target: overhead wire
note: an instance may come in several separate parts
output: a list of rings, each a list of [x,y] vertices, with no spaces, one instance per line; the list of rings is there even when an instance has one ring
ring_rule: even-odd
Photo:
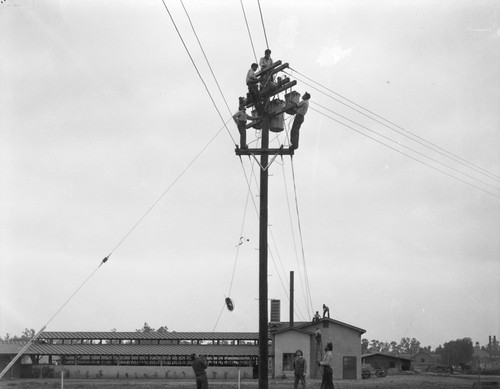
[[[267,48],[269,48],[269,43],[265,26],[263,14],[261,5],[259,0],[257,0],[258,4],[261,21]],[[271,250],[269,250],[272,259],[278,273],[279,278],[282,286],[288,299],[289,299],[287,291],[283,283],[283,281],[280,275],[278,267],[274,260],[274,257]],[[274,239],[274,235],[272,234],[272,230],[269,225],[268,229],[271,231],[271,237],[273,241],[278,254],[278,259],[283,269],[283,266],[276,243]],[[243,12],[244,12],[245,20],[247,23],[247,28],[252,44],[253,49],[253,43],[247,21],[246,14],[244,10],[243,4],[240,0],[242,7]],[[302,284],[302,278],[299,272],[300,279]],[[254,55],[257,60],[256,55],[254,49]],[[280,136],[277,134],[276,139]],[[287,279],[285,274],[284,278]],[[307,296],[305,300],[308,300]],[[311,300],[309,296],[309,301]],[[296,301],[293,302],[296,304]],[[305,260],[304,263],[305,266]],[[310,297],[310,292],[309,295]],[[301,315],[300,311],[299,312]]]
[[[493,180],[500,181],[500,177],[475,164],[474,164],[455,154],[450,152],[439,146],[411,132],[400,126],[353,101],[317,82],[295,69],[290,68],[290,70],[296,73],[331,93],[343,99],[342,101],[336,98],[316,87],[303,81],[300,81],[330,98],[361,114],[393,131],[398,133],[425,147],[429,148],[435,152],[464,166],[488,177]],[[361,111],[348,104],[351,104],[361,109]],[[291,75],[290,73],[285,71],[285,73]]]
[[[196,31],[193,24],[190,16],[189,13],[184,5],[184,4],[183,0],[179,0],[182,6],[189,21],[190,25],[198,43],[201,50],[208,66],[216,84],[225,104],[230,115],[232,111],[229,107],[216,76],[213,70],[209,60],[207,56]]]
[[[373,140],[382,145],[407,157],[427,166],[448,176],[468,185],[485,193],[492,195],[492,196],[500,198],[498,194],[489,191],[485,189],[466,181],[447,172],[434,166],[411,155],[402,151],[383,142],[361,131],[326,114],[312,107],[309,108],[336,122],[368,138]]]
[[[258,62],[252,37],[249,26],[245,10],[242,0],[240,0],[240,2],[246,25],[250,41],[256,63]]]
[[[494,186],[482,180],[471,175],[458,170],[451,166],[425,154],[416,150],[380,133],[365,126],[350,119],[343,115],[341,115],[332,110],[317,103],[314,103],[315,106],[318,106],[327,111],[341,118],[366,130],[376,134],[382,138],[394,143],[401,147],[411,151],[420,156],[428,159],[436,163],[478,182],[479,182],[496,190],[500,190],[500,188]]]
[[[162,0],[163,5],[167,12],[178,35],[178,36],[182,43],[184,48],[190,59],[192,64],[194,67],[210,98],[211,101],[221,120],[224,124],[227,131],[233,141],[234,145],[236,143],[231,133],[227,127],[227,123],[223,117],[207,85],[196,64],[181,34],[169,9],[164,0]]]
[[[209,95],[211,100],[222,121],[222,116],[211,94],[209,89],[202,76],[181,34],[169,9],[164,0],[162,0],[164,6],[169,15],[171,20],[184,47],[194,67],[206,90]],[[230,109],[214,73],[207,56],[199,39],[193,24],[189,15],[189,13],[181,0],[182,7],[183,7],[192,29],[195,35],[199,45],[201,49],[214,78],[228,110],[231,113]],[[214,327],[214,331],[217,326],[221,316],[224,309],[224,305]],[[233,274],[231,278],[230,287],[230,291],[232,290],[232,286],[234,278],[234,274],[235,270],[233,268]],[[233,137],[226,125],[226,129],[234,143],[236,145]],[[237,250],[235,262],[234,267],[237,263],[238,255],[239,250]]]
[[[266,31],[263,15],[262,10],[260,3],[260,0],[257,0],[259,9],[260,15],[261,20],[264,34],[265,39],[267,48],[269,49],[269,44]]]

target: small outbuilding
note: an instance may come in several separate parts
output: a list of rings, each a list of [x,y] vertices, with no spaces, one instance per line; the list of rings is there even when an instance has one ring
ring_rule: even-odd
[[[333,372],[333,378],[337,380],[348,379],[361,379],[361,336],[366,330],[329,318],[321,318],[313,322],[302,322],[292,323],[292,327],[289,322],[271,323],[270,327],[272,338],[272,366],[273,378],[293,376],[293,360],[297,350],[301,350],[308,366],[306,375],[310,378],[321,378],[321,372],[315,361],[323,360],[325,344],[331,342],[333,346],[334,361]]]
[[[388,370],[394,368],[404,371],[409,371],[411,368],[411,359],[404,356],[396,353],[386,352],[379,352],[375,353],[366,354],[362,355],[362,361],[363,367],[370,367],[374,369],[378,369],[382,368]]]

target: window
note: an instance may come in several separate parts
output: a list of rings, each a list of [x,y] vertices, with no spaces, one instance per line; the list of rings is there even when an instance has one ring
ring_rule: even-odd
[[[285,371],[293,371],[293,362],[295,355],[295,353],[283,353],[283,365],[282,370]]]

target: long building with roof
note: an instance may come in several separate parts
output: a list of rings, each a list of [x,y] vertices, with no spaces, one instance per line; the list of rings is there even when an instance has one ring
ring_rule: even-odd
[[[6,376],[14,378],[58,377],[62,373],[69,378],[138,378],[165,379],[194,378],[189,356],[193,353],[206,356],[209,367],[206,372],[210,378],[234,379],[238,377],[248,379],[257,378],[259,359],[259,333],[254,332],[43,332],[26,350]],[[333,376],[336,380],[361,378],[361,336],[366,330],[329,318],[323,318],[310,322],[283,322],[272,318],[269,327],[269,371],[274,378],[293,377],[293,359],[297,349],[302,350],[309,367],[306,375],[310,378],[321,378],[321,372],[315,362],[323,358],[323,348],[330,341],[333,345],[334,359]],[[25,344],[0,343],[0,370],[4,369],[22,349]]]
[[[27,349],[18,363],[11,369],[10,376],[27,378],[59,376],[62,370],[67,377],[80,378],[124,378],[133,377],[170,378],[186,378],[192,375],[192,371],[189,356],[193,353],[204,355],[207,359],[212,377],[234,377],[239,375],[245,378],[254,378],[258,360],[258,333],[248,332],[168,332],[162,333],[152,332],[148,333],[140,332],[44,332]],[[24,344],[0,343],[0,361],[2,370],[22,348]]]

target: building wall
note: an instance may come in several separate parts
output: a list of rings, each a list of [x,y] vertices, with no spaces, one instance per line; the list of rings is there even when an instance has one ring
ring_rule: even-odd
[[[317,351],[316,342],[313,337],[315,355],[322,356],[324,355],[324,348],[328,342],[331,342],[333,346],[334,364],[333,369],[333,378],[337,380],[343,379],[343,357],[355,357],[357,362],[356,369],[356,379],[361,379],[361,336],[359,332],[345,326],[340,325],[330,321],[325,320],[325,321],[322,320],[318,323],[311,323],[311,325],[304,329],[314,333],[318,327],[320,329],[322,336],[322,344],[319,346],[321,353]],[[326,322],[329,327],[324,327]]]
[[[19,378],[21,374],[21,361],[18,359],[5,375],[4,378]],[[1,372],[7,367],[14,357],[15,356],[5,355],[0,355],[0,372]]]
[[[315,366],[311,367],[311,335],[298,331],[291,330],[279,334],[275,337],[274,350],[274,356],[272,376],[276,378],[285,375],[288,377],[293,377],[293,371],[283,371],[283,353],[294,353],[299,349],[303,351],[303,356],[307,362],[307,372],[306,376],[310,378],[310,372]]]
[[[424,352],[420,352],[416,354],[415,354],[413,358],[413,362],[412,364],[415,369],[425,369],[436,365],[436,362],[434,358],[430,355]]]
[[[52,365],[43,365],[43,373],[38,366],[33,366],[32,377],[41,378],[49,375],[52,377],[61,377],[61,371],[64,371],[64,378],[70,378],[93,379],[97,378],[110,379],[181,379],[185,378],[194,380],[195,378],[192,368],[188,366],[85,366]],[[253,367],[212,367],[208,366],[207,375],[209,379],[238,379],[238,371],[241,379],[253,379]]]

